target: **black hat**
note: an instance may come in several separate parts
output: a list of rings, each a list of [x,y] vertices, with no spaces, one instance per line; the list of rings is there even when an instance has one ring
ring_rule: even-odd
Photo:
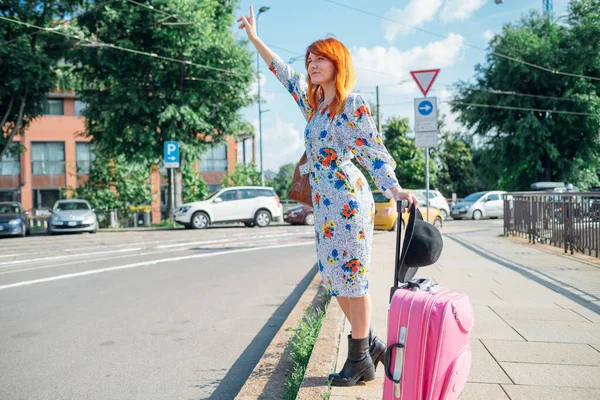
[[[421,213],[417,207],[413,204],[411,208],[408,222],[404,234],[404,238],[400,258],[398,276],[400,282],[406,282],[414,277],[419,267],[424,267],[434,264],[440,257],[443,247],[443,240],[440,231],[434,226],[424,221]]]

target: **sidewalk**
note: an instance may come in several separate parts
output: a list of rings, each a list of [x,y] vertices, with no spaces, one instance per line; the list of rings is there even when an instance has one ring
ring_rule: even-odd
[[[443,286],[468,293],[473,303],[475,315],[475,327],[472,333],[473,362],[468,383],[460,399],[467,400],[523,400],[527,399],[562,400],[600,399],[600,262],[567,256],[547,250],[541,246],[524,244],[500,237],[502,226],[498,221],[489,221],[489,229],[473,228],[459,222],[450,222],[443,229],[445,248],[437,265],[421,270],[417,277],[432,277]],[[370,272],[370,286],[373,299],[373,326],[380,336],[385,337],[389,291],[393,278],[393,268],[395,233],[375,234],[372,264]],[[375,381],[349,388],[332,387],[330,400],[381,400],[384,371],[380,366]],[[336,371],[344,363],[347,351],[345,336],[351,330],[347,321],[340,342]],[[330,308],[338,304],[332,300]]]

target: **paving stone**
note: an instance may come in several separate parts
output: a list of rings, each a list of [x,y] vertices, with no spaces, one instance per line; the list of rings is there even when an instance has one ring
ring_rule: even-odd
[[[497,361],[550,364],[577,365],[590,365],[600,366],[600,353],[588,345],[584,344],[547,343],[539,342],[512,341],[496,340],[481,340],[485,346]]]
[[[590,344],[590,346],[597,350],[599,353],[600,351],[600,344]]]
[[[503,372],[501,367],[497,363],[479,340],[471,340],[472,354],[472,364],[469,377],[468,382],[479,383],[512,383],[508,376]]]
[[[475,322],[471,337],[477,339],[489,339],[512,340],[524,340],[518,333],[487,306],[474,305]]]
[[[514,328],[529,341],[567,343],[598,343],[600,340],[600,324],[596,324],[589,322],[570,322],[548,321],[517,321],[509,323]]]
[[[545,364],[535,364],[519,363],[501,362],[500,364],[513,381],[518,385],[548,386],[565,387],[594,388],[600,388],[600,367],[596,366],[579,366],[567,365]]]
[[[499,384],[467,383],[463,392],[459,398],[461,400],[479,400],[483,399],[490,400],[509,400],[505,393]]]
[[[501,385],[508,394],[512,400],[529,400],[533,399],[552,400],[569,400],[600,399],[600,389],[582,388],[558,387],[524,386],[526,385]]]
[[[586,319],[569,309],[560,308],[559,306],[554,305],[551,307],[542,308],[536,307],[504,306],[492,306],[491,308],[506,321],[509,322],[517,320],[534,321],[554,321],[577,322],[590,322]]]
[[[565,297],[564,296],[564,300],[555,301],[555,305],[556,304],[566,309],[570,309],[575,312],[582,316],[588,320],[595,323],[600,323],[600,314],[593,311]]]

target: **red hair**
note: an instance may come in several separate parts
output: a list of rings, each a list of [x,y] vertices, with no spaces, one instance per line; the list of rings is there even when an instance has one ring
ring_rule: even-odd
[[[334,64],[334,77],[336,92],[334,98],[329,106],[330,112],[334,112],[339,114],[343,112],[345,101],[354,86],[356,78],[352,61],[350,54],[345,45],[335,38],[326,38],[312,43],[308,48],[306,52],[305,65],[308,71],[308,57],[310,53],[326,58]],[[324,96],[324,92],[321,86],[312,84],[309,74],[307,77],[308,88],[307,95],[310,107],[316,111],[320,101]]]

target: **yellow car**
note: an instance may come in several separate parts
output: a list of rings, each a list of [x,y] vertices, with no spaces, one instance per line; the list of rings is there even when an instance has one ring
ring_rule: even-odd
[[[398,221],[398,213],[396,209],[396,201],[392,199],[387,199],[381,191],[377,190],[372,192],[375,202],[375,217],[374,228],[378,230],[396,230]],[[429,211],[429,222],[438,228],[441,228],[443,223],[443,218],[440,210],[430,206]],[[425,220],[427,217],[427,209],[425,205],[425,198],[417,192],[413,192],[420,202],[419,208]],[[407,212],[402,215],[403,224],[407,224],[409,215]]]

